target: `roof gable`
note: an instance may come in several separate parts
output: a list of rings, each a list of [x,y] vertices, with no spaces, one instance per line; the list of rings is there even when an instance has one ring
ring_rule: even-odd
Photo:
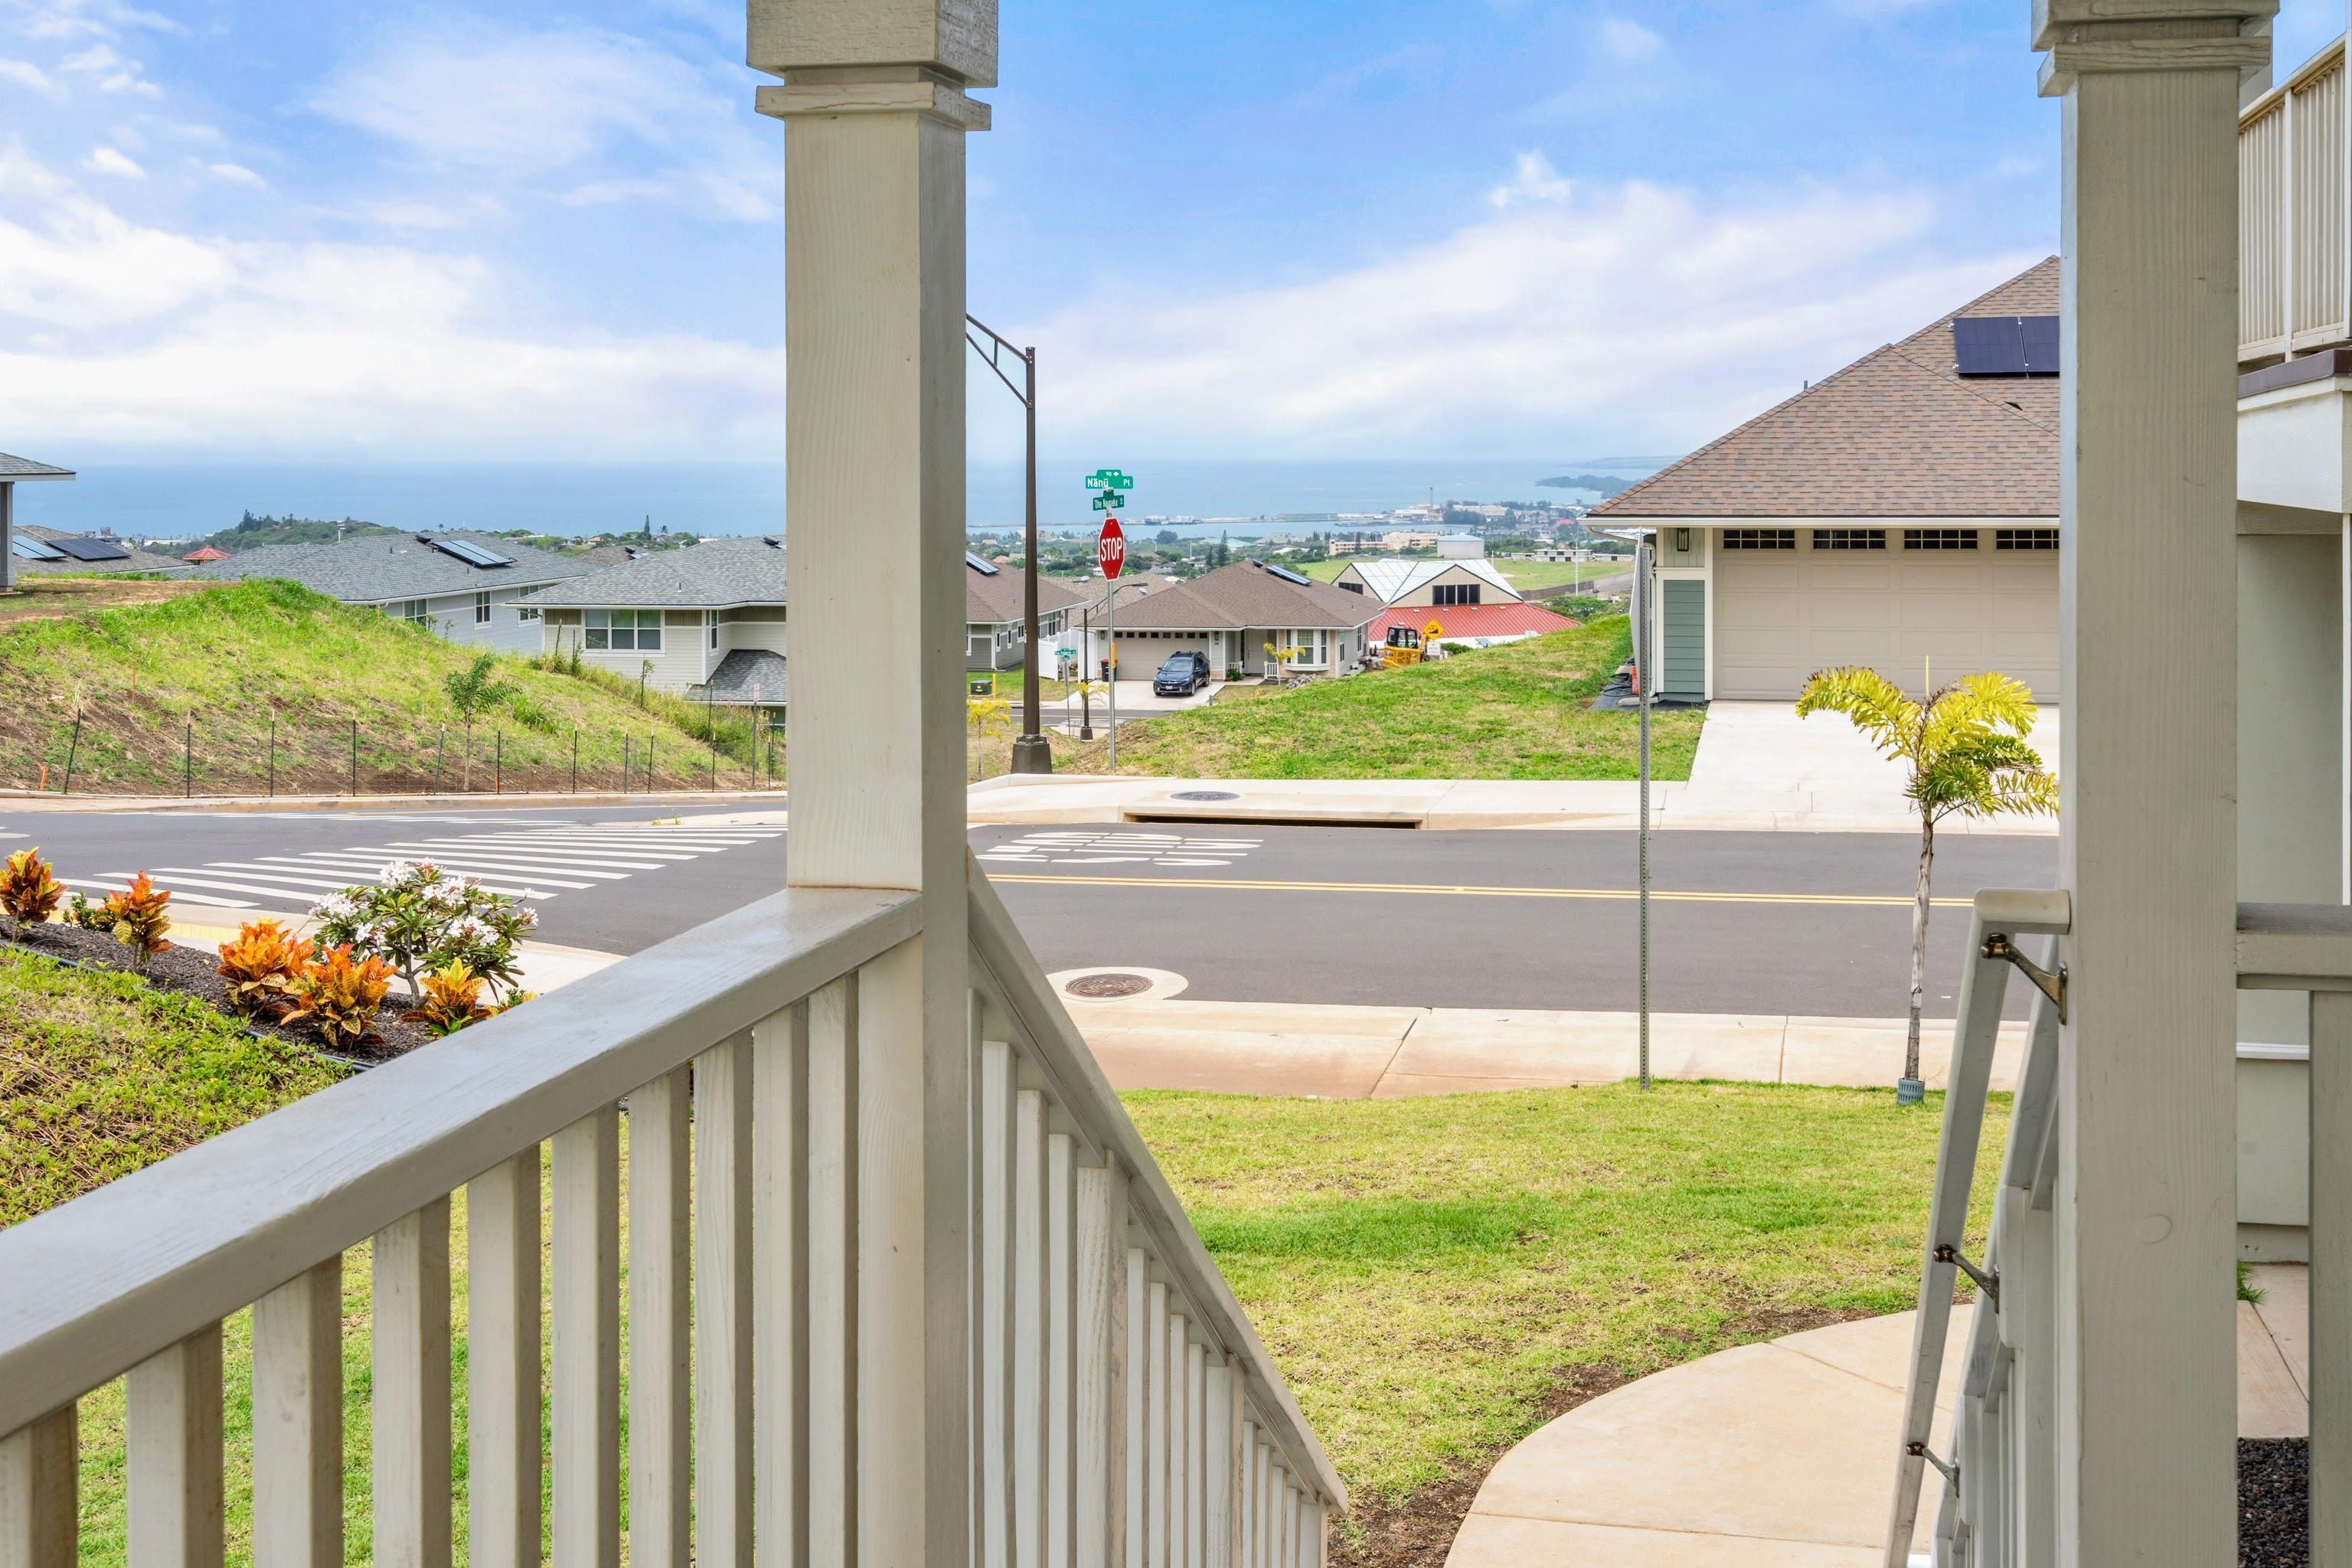
[[[761,537],[709,540],[694,545],[658,550],[599,570],[583,563],[583,574],[534,596],[534,603],[543,606],[703,608],[785,603],[788,581],[787,552]]]
[[[428,538],[465,542],[509,558],[511,565],[478,567],[408,534],[372,534],[333,542],[278,544],[235,553],[197,569],[197,576],[227,580],[289,579],[333,598],[362,604],[473,591],[500,586],[552,584],[584,575],[593,569],[578,560],[498,536],[455,531],[432,531]]]
[[[1498,568],[1485,559],[1416,559],[1376,558],[1349,563],[1370,593],[1384,603],[1392,603],[1455,571],[1465,572],[1516,599],[1522,597]]]
[[[1726,517],[2055,517],[2058,512],[2058,383],[2055,377],[1960,377],[1956,373],[1950,323],[1955,315],[2053,314],[2058,310],[2059,266],[2053,256],[1895,344],[1884,346],[1592,509],[1593,521]]]
[[[1187,630],[1308,627],[1351,628],[1364,625],[1378,613],[1380,605],[1369,597],[1311,580],[1295,583],[1255,561],[1242,561],[1164,589],[1121,606],[1130,629]]]

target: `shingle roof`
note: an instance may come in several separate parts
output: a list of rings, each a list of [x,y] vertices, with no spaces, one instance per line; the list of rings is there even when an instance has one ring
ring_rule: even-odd
[[[73,479],[75,475],[72,470],[0,452],[0,480]]]
[[[1514,637],[1570,629],[1582,623],[1530,603],[1502,604],[1438,607],[1425,606],[1392,606],[1376,617],[1367,629],[1368,638],[1376,643],[1384,639],[1390,627],[1401,625],[1421,629],[1435,620],[1446,638],[1463,638]]]
[[[1002,566],[992,576],[968,566],[965,574],[967,592],[966,619],[967,625],[1002,625],[1024,619],[1025,612],[1023,572]],[[1041,616],[1086,603],[1086,595],[1062,582],[1041,574],[1038,583],[1038,600]]]
[[[110,538],[107,541],[128,552],[123,558],[94,562],[73,559],[53,562],[34,561],[16,556],[13,563],[16,574],[99,575],[163,574],[174,575],[189,575],[188,563],[173,557],[138,548],[122,540]],[[33,525],[16,524],[13,531],[16,534],[43,542],[91,536]]]
[[[713,608],[787,602],[787,552],[762,537],[715,540],[693,545],[651,552],[634,561],[597,570],[535,595],[534,602],[541,606],[594,606]]]
[[[1950,325],[1955,316],[2058,314],[2060,306],[2059,258],[2052,257],[1902,341],[1882,347],[1592,509],[1590,519],[1746,517],[2055,517],[2059,510],[2058,378],[1958,376]]]
[[[787,659],[770,649],[738,649],[728,652],[708,682],[707,700],[717,704],[782,706],[788,701]],[[707,696],[704,686],[691,689],[696,700]]]
[[[471,591],[496,586],[556,583],[583,575],[593,569],[572,558],[520,544],[509,539],[459,531],[436,532],[430,537],[467,542],[510,558],[510,567],[475,567],[412,536],[374,534],[331,542],[272,545],[240,552],[198,568],[196,576],[226,580],[289,579],[340,601],[364,604]]]
[[[1499,569],[1483,558],[1459,559],[1408,559],[1379,558],[1353,560],[1349,564],[1360,574],[1370,593],[1387,605],[1418,589],[1447,571],[1465,570],[1515,599],[1522,597]]]
[[[1133,630],[1195,630],[1266,628],[1352,628],[1365,625],[1381,610],[1370,598],[1317,582],[1292,583],[1255,561],[1244,561],[1218,569],[1186,583],[1174,584],[1118,607],[1121,626]]]

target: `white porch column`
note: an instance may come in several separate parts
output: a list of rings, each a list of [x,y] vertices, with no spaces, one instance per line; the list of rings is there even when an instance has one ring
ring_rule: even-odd
[[[924,935],[866,969],[857,1005],[855,1452],[847,1455],[856,1568],[963,1562],[969,1554],[969,1058],[962,715],[964,473],[965,132],[986,127],[989,111],[962,90],[995,80],[995,0],[749,0],[749,63],[784,80],[758,92],[759,110],[786,120],[787,490],[793,604],[786,634],[793,681],[790,884],[919,889],[925,896]]]
[[[2273,0],[2042,0],[2035,6],[2045,93],[2063,97],[2063,729],[2061,881],[2073,896],[2068,1020],[2062,1033],[2055,1364],[2060,1563],[2089,1565],[2232,1561],[2235,1526],[2233,943],[2236,879],[2236,648],[2234,590],[2212,574],[2234,556],[2238,101],[2241,70],[2264,59],[2268,39],[2241,37],[2244,20],[2276,9]]]

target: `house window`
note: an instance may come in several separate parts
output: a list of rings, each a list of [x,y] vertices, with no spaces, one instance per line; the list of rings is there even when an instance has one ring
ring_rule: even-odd
[[[1979,532],[1974,530],[1954,529],[1905,529],[1904,542],[1906,550],[1925,551],[1975,550],[1979,547]]]
[[[473,595],[474,622],[478,625],[486,625],[491,621],[491,596],[488,591],[478,591]]]
[[[1328,664],[1328,633],[1302,630],[1290,633],[1290,645],[1298,650],[1291,663],[1293,668],[1322,668]]]
[[[535,622],[541,619],[541,612],[538,608],[517,605],[517,620],[524,622]]]
[[[1474,605],[1480,604],[1481,584],[1438,584],[1433,589],[1433,605],[1440,606]]]
[[[1364,591],[1362,584],[1359,583],[1343,581],[1336,584],[1343,590],[1355,594],[1361,595]]]
[[[412,624],[423,625],[428,619],[427,602],[423,598],[395,602],[386,606],[387,612],[396,617]]]
[[[1817,551],[1883,551],[1886,549],[1886,531],[1883,529],[1820,529],[1812,531],[1812,546]]]
[[[708,647],[715,651],[719,646],[719,614],[716,611],[706,612],[708,623]]]
[[[1723,548],[1729,550],[1784,550],[1792,551],[1796,549],[1796,531],[1792,528],[1780,529],[1727,529],[1723,531]]]
[[[658,652],[662,649],[662,614],[659,610],[590,609],[584,615],[585,647],[590,650]]]
[[[2000,551],[2042,551],[2055,552],[2060,548],[2058,529],[2038,528],[2016,529],[2005,528],[1996,530],[1996,549]]]

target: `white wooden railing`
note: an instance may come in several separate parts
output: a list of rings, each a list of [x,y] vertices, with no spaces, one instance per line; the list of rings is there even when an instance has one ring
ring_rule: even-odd
[[[2242,110],[2240,131],[2240,361],[2273,358],[2352,340],[2352,160],[2347,160],[2344,40],[2340,37],[2282,83]]]
[[[253,1561],[331,1568],[346,1556],[342,1352],[345,1253],[369,1243],[373,1560],[390,1568],[448,1568],[453,1557],[453,1216],[464,1215],[465,1522],[471,1568],[554,1563],[614,1568],[625,1545],[635,1568],[783,1568],[909,1560],[875,1547],[892,1476],[921,1457],[892,1450],[857,1342],[925,1304],[860,1299],[877,1249],[919,1252],[926,1237],[892,1228],[894,1147],[922,1129],[920,1058],[859,1007],[860,975],[921,935],[919,895],[796,888],[0,1233],[0,1568],[65,1568],[78,1554],[77,1401],[127,1373],[128,1552],[132,1568],[224,1562],[224,1319],[251,1310]],[[923,1392],[971,1424],[968,1561],[982,1567],[1318,1568],[1344,1490],[1241,1310],[984,878],[969,865],[971,1106],[964,1147],[923,1150],[933,1169],[965,1167],[971,1386]]]
[[[1986,948],[1994,934],[2065,929],[2064,894],[1979,893],[1963,985],[1885,1560],[1890,1568],[1910,1563],[1923,1478],[1933,1468],[1940,1494],[1929,1559],[1937,1568],[2042,1568],[2059,1560],[2053,1202],[2058,1178],[2058,1006],[2045,995],[2037,1004],[1981,1264],[1961,1263],[1964,1226],[2008,962]],[[2240,988],[2310,993],[2310,1563],[2331,1568],[2352,1563],[2352,906],[2240,905],[2236,955]],[[1927,1447],[1956,1279],[1963,1267],[1982,1277],[1945,1455]]]

